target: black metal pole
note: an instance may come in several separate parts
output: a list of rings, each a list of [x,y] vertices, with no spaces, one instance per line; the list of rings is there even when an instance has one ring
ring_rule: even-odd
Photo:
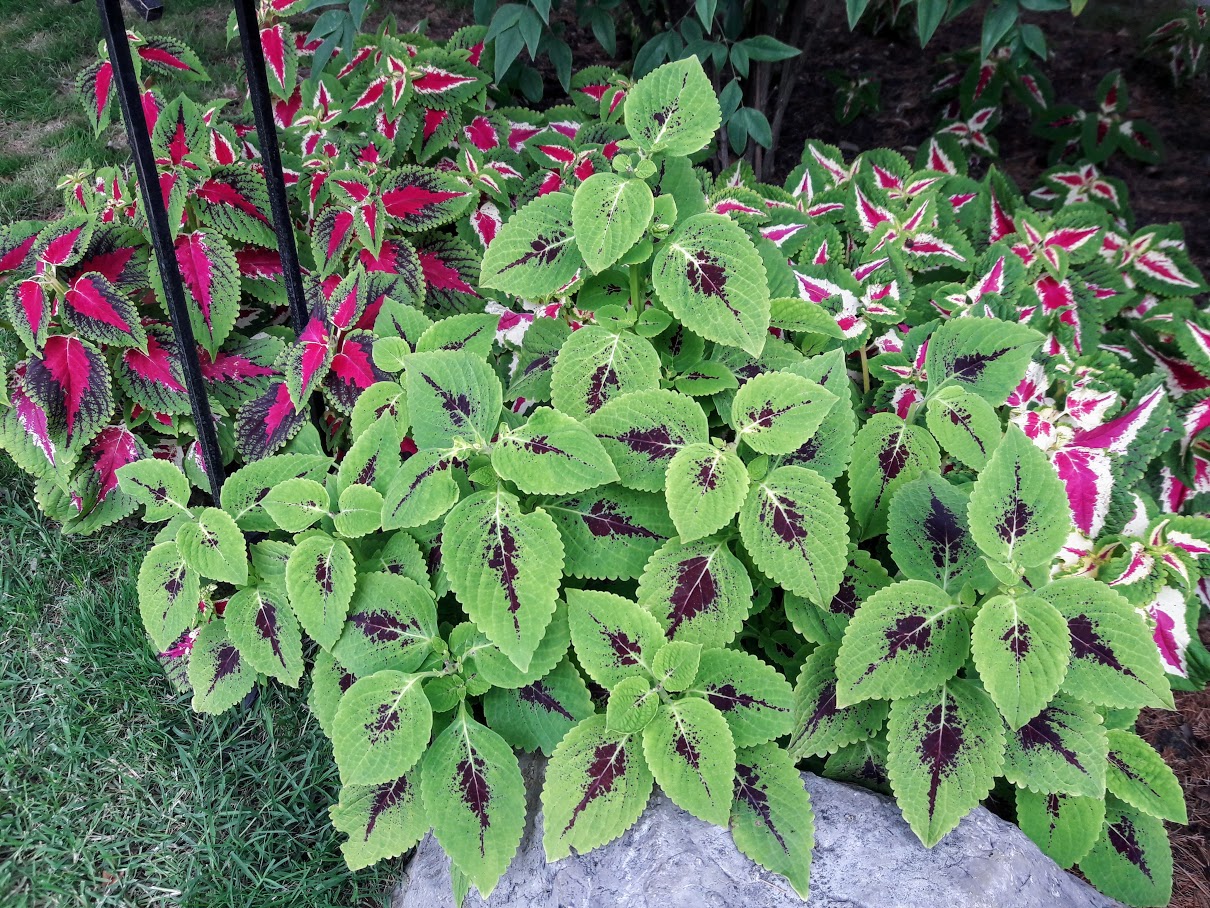
[[[260,143],[261,158],[271,209],[292,323],[297,333],[301,334],[309,319],[309,309],[306,301],[290,212],[266,71],[266,65],[254,0],[234,0],[234,4],[242,46],[250,98]]]
[[[183,371],[212,497],[217,502],[224,477],[222,456],[202,373],[170,227],[163,199],[153,150],[119,0],[96,0],[112,67],[126,132],[132,150],[140,191],[172,323],[182,355]]]

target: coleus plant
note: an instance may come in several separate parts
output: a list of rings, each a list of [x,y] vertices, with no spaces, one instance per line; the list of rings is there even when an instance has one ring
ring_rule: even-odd
[[[1157,27],[1148,37],[1146,45],[1147,52],[1164,60],[1175,84],[1180,85],[1205,74],[1210,57],[1207,53],[1207,46],[1210,42],[1210,12],[1204,6],[1197,5]]]
[[[346,451],[335,465],[306,420],[283,449],[232,474],[216,507],[196,507],[171,465],[144,459],[118,471],[120,487],[166,524],[140,573],[140,608],[162,659],[204,712],[235,707],[266,677],[309,686],[309,701],[332,744],[344,787],[333,813],[352,867],[404,852],[430,828],[451,857],[455,893],[490,892],[513,857],[524,825],[524,788],[514,749],[549,755],[542,797],[549,860],[598,847],[622,834],[641,814],[655,783],[692,815],[730,827],[738,848],[806,894],[813,832],[800,766],[893,792],[913,830],[931,846],[988,796],[1008,806],[1045,853],[1133,905],[1166,903],[1172,862],[1162,821],[1185,815],[1176,779],[1132,728],[1140,707],[1172,707],[1171,683],[1200,684],[1210,663],[1195,635],[1202,559],[1210,552],[1210,520],[1196,515],[1210,479],[1207,347],[1190,296],[1207,290],[1172,227],[1128,234],[1094,201],[1038,213],[994,170],[982,181],[880,150],[847,162],[838,150],[812,141],[783,188],[758,183],[742,164],[712,179],[689,162],[712,142],[721,117],[709,80],[693,58],[662,66],[602,107],[603,119],[518,140],[512,179],[470,151],[483,196],[458,217],[458,232],[485,247],[478,274],[436,308],[384,297],[366,344],[375,379],[349,405]],[[338,211],[378,205],[381,189],[335,174]],[[357,276],[335,277],[317,320],[340,311]],[[307,336],[292,349],[301,362],[322,361]],[[313,377],[287,372],[287,403]]]

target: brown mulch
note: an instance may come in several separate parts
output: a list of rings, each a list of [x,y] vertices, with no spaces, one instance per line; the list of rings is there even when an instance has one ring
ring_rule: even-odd
[[[1156,23],[1158,4],[1097,2],[1078,20],[1059,14],[1040,17],[1053,55],[1045,69],[1055,86],[1057,101],[1093,107],[1096,84],[1106,72],[1120,67],[1130,87],[1131,115],[1145,119],[1161,133],[1168,153],[1162,165],[1150,166],[1116,155],[1101,169],[1126,181],[1137,224],[1176,221],[1184,224],[1193,261],[1210,275],[1210,141],[1210,80],[1175,90],[1164,68],[1141,54],[1142,38]],[[866,148],[891,147],[912,157],[918,144],[935,129],[939,110],[928,89],[942,71],[935,63],[939,55],[977,45],[980,19],[969,14],[941,30],[925,52],[908,36],[851,34],[841,15],[824,25],[796,87],[775,175],[780,181],[797,162],[802,144],[808,137],[839,145],[850,156]],[[1165,758],[1184,787],[1189,813],[1188,826],[1169,825],[1176,867],[1172,908],[1210,908],[1210,691],[1176,693],[1176,712],[1144,710],[1138,730]],[[1028,120],[1019,106],[1010,108],[996,134],[1002,152],[998,164],[1027,192],[1047,165],[1047,143],[1030,135]],[[825,75],[829,70],[876,75],[882,81],[882,110],[841,127],[833,117],[834,88]],[[386,0],[380,5],[406,29],[427,16],[430,34],[440,41],[471,21],[470,7],[441,0]],[[565,36],[573,48],[574,68],[610,62],[588,32],[564,17]],[[548,85],[548,103],[559,95],[548,66],[541,66]],[[1201,638],[1210,644],[1210,617],[1201,626]],[[626,54],[630,42],[619,30],[619,54]]]

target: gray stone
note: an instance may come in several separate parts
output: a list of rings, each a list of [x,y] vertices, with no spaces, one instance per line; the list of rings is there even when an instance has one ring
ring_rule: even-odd
[[[892,799],[856,787],[804,774],[814,805],[817,831],[808,908],[1117,908],[1118,904],[1056,866],[1015,827],[979,807],[933,849],[925,849],[906,825]],[[537,797],[544,762],[523,761],[529,792],[529,815],[518,855],[486,904],[472,888],[465,908],[643,908],[803,908],[803,903],[783,879],[763,870],[737,851],[727,830],[704,823],[676,807],[658,790],[638,823],[621,838],[593,852],[546,865]],[[395,895],[393,908],[452,908],[448,859],[430,833],[420,844]]]

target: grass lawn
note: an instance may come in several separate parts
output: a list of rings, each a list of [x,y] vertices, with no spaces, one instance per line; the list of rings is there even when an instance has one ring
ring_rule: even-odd
[[[251,707],[219,718],[196,716],[167,683],[146,642],[136,604],[135,579],[149,534],[116,526],[89,538],[64,537],[36,508],[32,484],[0,454],[0,904],[8,908],[55,906],[340,906],[379,904],[400,869],[388,861],[380,870],[349,874],[326,814],[339,785],[329,747],[297,692],[268,694]],[[60,207],[57,180],[87,162],[114,163],[128,159],[119,126],[95,140],[72,90],[76,72],[93,57],[101,32],[92,2],[0,0],[0,195],[0,221],[50,216]],[[194,46],[220,87],[235,84],[238,47],[226,48],[225,23],[231,4],[217,0],[169,0],[167,16],[156,26],[130,22],[138,30],[169,32]]]

